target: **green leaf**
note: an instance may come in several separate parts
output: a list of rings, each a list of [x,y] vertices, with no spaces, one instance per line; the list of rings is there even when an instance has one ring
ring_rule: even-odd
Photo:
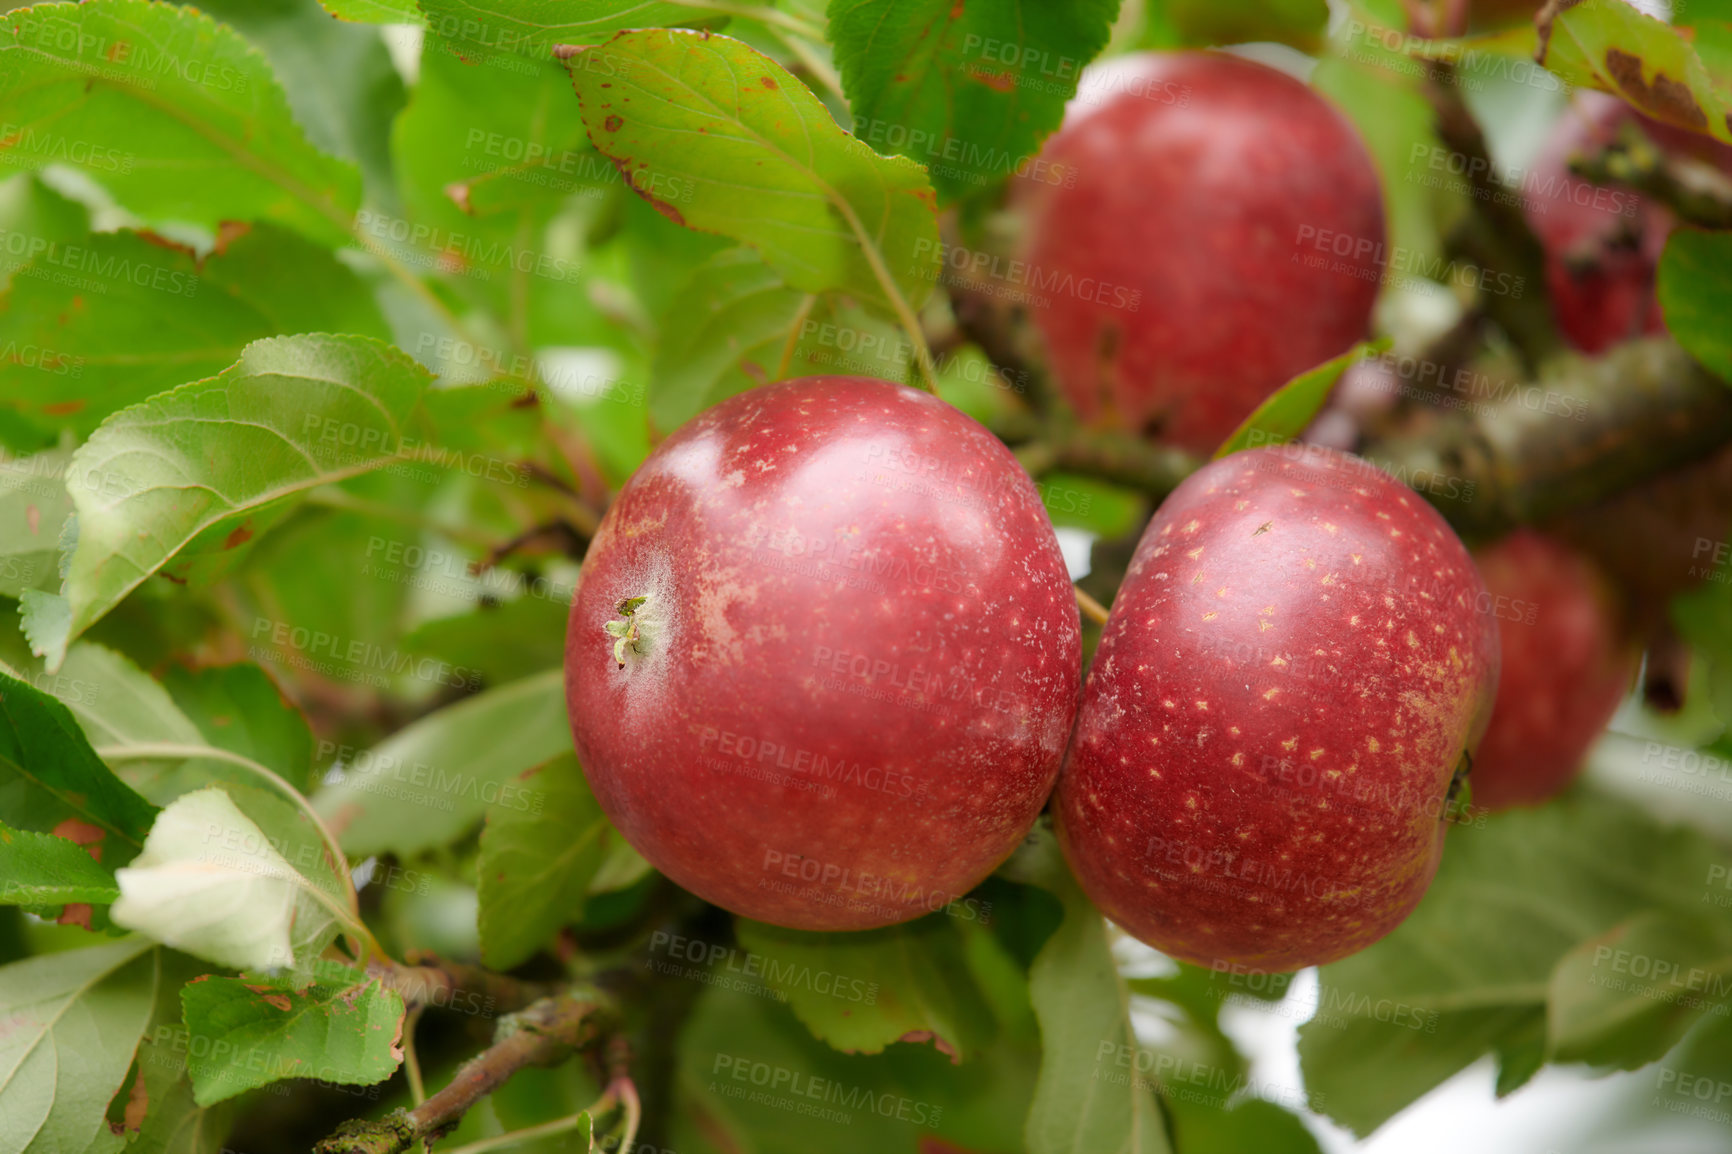
[[[47,185],[34,173],[20,173],[0,181],[0,225],[20,251],[8,251],[8,260],[0,261],[0,288],[6,287],[20,270],[28,265],[33,253],[46,251],[52,246],[76,242],[90,232],[90,215],[85,206],[64,196]],[[41,276],[45,271],[39,268],[29,275]]]
[[[371,203],[394,199],[389,149],[391,124],[407,99],[404,84],[377,29],[331,20],[316,0],[200,0],[197,7],[236,29],[263,52],[282,85],[296,121],[304,127],[310,141],[320,150],[360,166]],[[371,15],[345,17],[370,22],[420,22],[414,0],[349,0],[350,7],[369,10]],[[344,327],[335,331],[360,331]]]
[[[250,342],[283,333],[344,332],[388,339],[391,333],[365,285],[329,252],[290,232],[263,224],[249,230],[201,262],[186,248],[135,233],[98,234],[46,253],[20,273],[0,314],[0,348],[41,349],[42,356],[0,357],[0,395],[10,407],[49,436],[63,427],[82,440],[114,412],[190,380],[213,376],[234,363]],[[77,276],[55,275],[70,261],[79,271]]]
[[[570,65],[591,141],[624,170],[631,170],[635,189],[677,222],[749,243],[792,288],[811,293],[842,291],[907,317],[927,299],[938,277],[940,258],[933,190],[920,166],[905,158],[885,158],[839,128],[821,102],[799,81],[769,58],[728,37],[677,31],[630,31],[572,58]]]
[[[1706,666],[1707,698],[1721,721],[1732,722],[1732,589],[1721,571],[1705,561],[1692,567],[1686,576],[1705,580],[1673,598],[1669,606],[1669,616],[1679,635],[1703,660]]]
[[[263,56],[234,31],[193,8],[134,0],[96,0],[75,5],[47,4],[14,10],[4,17],[8,34],[0,44],[0,120],[32,127],[7,151],[12,163],[36,168],[53,163],[75,165],[109,190],[127,208],[154,221],[192,221],[214,234],[223,220],[273,219],[331,244],[345,241],[361,187],[354,167],[322,154],[307,141]]]
[[[1315,52],[1320,45],[1328,18],[1328,7],[1324,0],[1165,0],[1160,6],[1182,44],[1188,46],[1224,45],[1255,42],[1275,42],[1287,44],[1306,52]]]
[[[961,5],[949,0],[832,0],[828,11],[831,43],[854,118],[853,134],[886,154],[900,154],[928,163],[935,188],[945,201],[961,199],[995,188],[1031,164],[1042,140],[1059,125],[1066,102],[1074,95],[1081,71],[1105,46],[1120,0],[1075,0],[1061,4],[1019,0],[981,0]]]
[[[928,1043],[955,1062],[973,1059],[991,1036],[991,1013],[975,984],[964,956],[965,941],[954,919],[942,913],[884,929],[855,933],[812,933],[736,918],[736,935],[761,968],[761,981],[779,993],[816,1038],[845,1053],[877,1054],[894,1042]]]
[[[262,668],[247,663],[191,671],[175,665],[166,671],[166,686],[180,710],[196,725],[204,740],[214,747],[230,751],[269,769],[297,790],[309,788],[314,740],[306,719]]]
[[[204,972],[206,967],[195,959],[167,950],[158,950],[163,970],[148,1032],[140,1042],[136,1057],[137,1082],[116,1097],[118,1106],[133,1105],[133,1092],[141,1090],[146,1111],[142,1127],[129,1136],[128,1150],[143,1154],[222,1154],[234,1102],[208,1109],[197,1105],[186,1069],[191,1047],[190,1036],[185,1028],[180,993],[188,981]]]
[[[487,812],[535,804],[536,791],[515,782],[518,775],[572,748],[566,712],[563,671],[557,669],[486,691],[422,717],[372,749],[355,753],[315,799],[315,807],[336,829],[346,851],[359,855],[391,852],[408,856],[449,842],[480,821]]]
[[[1378,354],[1388,347],[1388,339],[1375,342],[1361,342],[1346,352],[1294,378],[1270,396],[1255,410],[1214,454],[1214,460],[1251,447],[1283,443],[1297,437],[1312,421],[1327,401],[1330,392],[1343,373],[1361,359]]]
[[[1511,811],[1450,830],[1438,875],[1416,911],[1386,938],[1358,954],[1322,968],[1317,1013],[1300,1031],[1300,1056],[1306,1084],[1325,1114],[1364,1135],[1491,1049],[1507,1048],[1544,1015],[1556,965],[1572,952],[1645,909],[1694,914],[1708,894],[1705,881],[1720,856],[1699,834],[1658,825],[1639,810],[1580,788],[1542,808]]]
[[[126,1078],[158,992],[161,954],[148,939],[137,937],[118,942],[32,958],[0,968],[0,1041],[0,1154],[118,1149],[104,1122],[107,1108]]]
[[[1250,1096],[1226,1108],[1196,1102],[1181,1086],[1166,1098],[1166,1106],[1173,1116],[1176,1148],[1184,1154],[1243,1154],[1254,1151],[1258,1154],[1322,1154],[1317,1141],[1298,1116],[1269,1101]]]
[[[1664,1056],[1699,1018],[1732,1000],[1732,925],[1722,918],[1690,917],[1660,910],[1642,913],[1575,949],[1560,962],[1552,974],[1548,1002],[1549,1047],[1553,1060],[1589,1062],[1597,1066],[1632,1070]]]
[[[16,597],[28,590],[58,587],[59,534],[73,508],[72,499],[62,480],[72,454],[67,450],[54,449],[22,458],[0,459],[0,595]]]
[[[457,668],[477,671],[488,684],[498,685],[563,665],[564,641],[569,607],[551,598],[524,596],[493,606],[484,605],[473,612],[428,620],[404,638],[404,648],[409,652],[431,656]]]
[[[580,919],[589,890],[613,843],[620,841],[591,793],[574,754],[566,751],[522,775],[521,807],[502,804],[489,811],[481,837],[478,865],[479,927],[483,961],[491,968],[504,971],[521,964],[549,941],[561,926]]]
[[[282,519],[310,489],[392,463],[429,376],[401,351],[363,337],[311,335],[268,339],[245,347],[238,364],[212,379],[190,383],[112,416],[75,454],[67,475],[77,512],[77,538],[59,599],[34,592],[25,596],[25,628],[35,651],[57,669],[69,642],[148,577],[160,571],[181,582],[209,580],[231,566],[246,544]]]
[[[1732,385],[1732,334],[1726,322],[1732,314],[1732,233],[1703,231],[1681,226],[1670,233],[1659,264],[1657,289],[1667,331],[1701,364]]]
[[[460,44],[464,55],[481,60],[499,52],[546,58],[556,44],[596,44],[619,31],[698,21],[726,13],[774,7],[763,0],[739,0],[738,4],[719,0],[585,0],[581,5],[565,0],[420,0],[432,28]]]
[[[320,0],[326,10],[343,20],[373,23],[420,23],[424,17],[415,0]]]
[[[1533,1017],[1528,1020],[1529,1024],[1518,1030],[1507,1033],[1498,1040],[1495,1050],[1498,1061],[1498,1072],[1495,1087],[1496,1098],[1502,1099],[1513,1093],[1527,1083],[1545,1064],[1547,1051],[1546,1024],[1544,1017]]]
[[[46,833],[71,820],[93,827],[104,835],[96,842],[81,839],[81,844],[99,846],[98,859],[111,867],[123,863],[143,845],[157,810],[120,780],[93,752],[70,711],[57,700],[24,682],[0,672],[0,819],[17,828]]]
[[[1073,879],[1049,830],[1039,826],[1005,868],[1006,876],[1051,891],[1064,906],[1064,919],[1036,957],[1029,973],[1030,992],[1042,1039],[1041,1071],[1025,1124],[1029,1154],[1070,1154],[1084,1150],[1115,1154],[1166,1154],[1170,1149],[1160,1109],[1151,1091],[1152,1083],[1137,1073],[1135,1060],[1139,1047],[1129,1019],[1129,994],[1112,954],[1105,921]]]
[[[185,985],[180,995],[190,1039],[188,1070],[199,1106],[208,1106],[243,1092],[287,1078],[314,1078],[326,1083],[369,1086],[393,1075],[404,1056],[398,1046],[404,1013],[402,997],[357,970],[347,982],[330,981],[332,967],[321,967],[321,980],[300,990],[285,982],[206,976]]]
[[[329,944],[345,916],[335,897],[294,868],[223,790],[211,787],[180,796],[159,814],[143,849],[130,866],[115,873],[122,894],[111,910],[116,924],[145,933],[165,943],[224,966],[265,969],[305,964]]]
[[[51,907],[74,903],[106,904],[112,902],[119,892],[112,874],[94,861],[87,850],[71,840],[45,834],[15,830],[0,823],[0,904]]]

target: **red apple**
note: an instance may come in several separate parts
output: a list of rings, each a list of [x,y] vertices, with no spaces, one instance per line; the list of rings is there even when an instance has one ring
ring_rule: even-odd
[[[1349,122],[1308,86],[1266,65],[1218,52],[1149,53],[1084,89],[1018,188],[1032,319],[1044,338],[1050,369],[1083,418],[1128,427],[1202,453],[1215,449],[1269,393],[1297,374],[1343,351],[1366,332],[1378,287],[1385,232],[1379,178],[1365,147]]]
[[[1603,730],[1628,689],[1635,674],[1636,653],[1620,639],[1612,591],[1588,560],[1548,537],[1524,529],[1481,552],[1476,559],[1499,626],[1502,657],[1501,675],[1490,725],[1475,758],[1471,779],[1474,805],[1495,809],[1543,802],[1566,787],[1575,776],[1590,745]]]
[[[834,377],[795,380],[743,393],[701,414],[660,445],[619,493],[589,548],[570,619],[566,656],[568,702],[578,754],[601,807],[630,843],[672,880],[731,912],[809,931],[863,929],[904,921],[957,901],[1009,854],[1034,822],[1051,790],[1075,714],[1080,676],[1080,627],[1072,590],[1054,532],[1034,486],[1008,450],[981,425],[930,395],[877,379]]]
[[[1616,343],[1664,328],[1654,290],[1657,264],[1674,221],[1670,211],[1625,188],[1595,185],[1569,173],[1571,158],[1596,153],[1617,139],[1623,126],[1633,121],[1663,150],[1732,171],[1732,149],[1708,137],[1648,120],[1620,99],[1601,92],[1578,92],[1522,184],[1526,218],[1546,251],[1546,279],[1557,324],[1571,345],[1594,354]]]
[[[1484,728],[1497,678],[1497,635],[1492,616],[1478,611],[1485,590],[1467,552],[1441,517],[1419,496],[1361,460],[1314,446],[1292,445],[1233,454],[1192,475],[1165,501],[1145,532],[1097,649],[1055,805],[1062,846],[1080,882],[1102,911],[1131,934],[1178,959],[1282,971],[1335,960],[1366,947],[1400,924],[1424,894],[1439,861],[1452,780]]]

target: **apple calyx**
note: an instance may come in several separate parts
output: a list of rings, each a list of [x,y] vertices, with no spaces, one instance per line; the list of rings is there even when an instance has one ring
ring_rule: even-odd
[[[650,600],[648,595],[623,598],[616,606],[616,611],[623,620],[610,620],[604,623],[604,629],[608,635],[614,638],[613,654],[618,670],[626,667],[628,656],[646,656],[650,630],[646,629],[645,615],[640,615],[640,611]]]

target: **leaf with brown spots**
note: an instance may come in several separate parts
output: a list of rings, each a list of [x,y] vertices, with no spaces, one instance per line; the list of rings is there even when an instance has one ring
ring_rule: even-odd
[[[288,980],[264,981],[217,977],[182,988],[181,999],[186,1024],[193,1038],[208,1039],[209,1045],[189,1047],[188,1068],[198,1104],[208,1106],[248,1090],[286,1078],[313,1078],[344,1085],[373,1085],[391,1076],[402,1059],[394,1044],[405,1013],[401,997],[360,972],[332,964],[320,966],[318,981],[297,991]]]
[[[1105,46],[1120,0],[975,0],[967,5],[949,0],[839,0],[829,9],[836,60],[854,118],[854,134],[887,155],[904,155],[929,166],[934,185],[945,202],[989,194],[1015,173],[1033,171],[1035,178],[1066,179],[1032,164],[1043,138],[1058,126],[1066,103],[1075,93],[1082,68]]]

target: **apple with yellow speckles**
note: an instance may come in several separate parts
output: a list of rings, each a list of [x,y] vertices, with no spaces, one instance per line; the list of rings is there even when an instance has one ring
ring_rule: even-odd
[[[1166,500],[1144,533],[1103,632],[1054,804],[1061,845],[1082,886],[1106,915],[1139,939],[1183,961],[1285,971],[1339,959],[1372,944],[1400,923],[1421,899],[1439,863],[1454,783],[1485,729],[1496,686],[1500,642],[1480,575],[1455,533],[1422,498],[1366,462],[1331,450],[1295,444],[1233,454],[1193,474]]]
[[[690,891],[737,914],[801,930],[853,930],[898,923],[946,907],[977,913],[964,896],[1017,847],[1049,797],[1074,720],[1080,688],[1080,625],[1066,566],[1039,494],[1010,451],[980,424],[929,394],[881,380],[828,376],[752,389],[703,413],[663,442],[618,494],[587,552],[565,643],[568,705],[578,753],[593,792],[616,828],[658,869]]]

